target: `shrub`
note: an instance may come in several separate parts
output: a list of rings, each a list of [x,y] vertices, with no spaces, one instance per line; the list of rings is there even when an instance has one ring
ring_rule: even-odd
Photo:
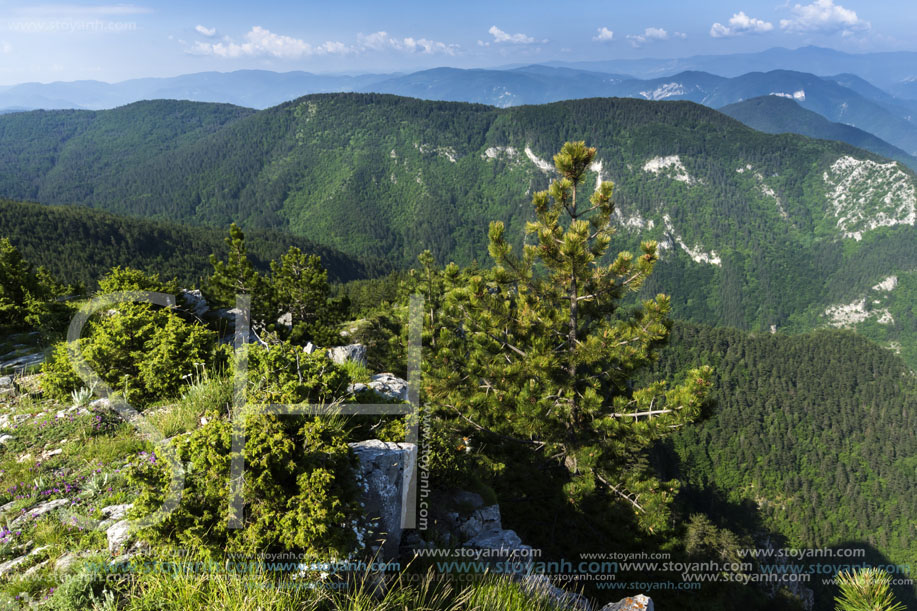
[[[347,385],[350,380],[345,370],[328,359],[323,351],[306,354],[302,348],[287,342],[282,342],[270,346],[250,345],[248,349],[248,375],[247,396],[250,403],[283,403],[288,404],[311,403],[329,403],[345,395]]]
[[[142,533],[150,542],[191,547],[211,556],[222,551],[275,553],[295,551],[317,557],[343,557],[359,547],[361,514],[353,468],[355,459],[347,446],[343,419],[330,416],[283,416],[258,414],[258,403],[333,403],[346,388],[348,377],[323,355],[304,353],[300,348],[284,343],[266,347],[251,345],[248,354],[250,381],[247,391],[249,406],[241,417],[246,437],[243,453],[245,463],[243,528],[229,529],[230,505],[229,485],[233,422],[219,412],[209,412],[207,425],[172,442],[179,462],[187,464],[181,504],[165,520]],[[131,467],[128,478],[142,490],[134,507],[140,515],[150,515],[162,505],[170,480],[169,465],[155,454],[142,456]]]
[[[175,395],[200,366],[213,364],[216,335],[198,324],[186,321],[173,311],[144,302],[122,303],[92,318],[77,345],[87,364],[95,374],[115,391],[121,392],[130,403],[141,406],[157,399]],[[44,376],[43,389],[54,399],[66,401],[70,394],[84,385],[75,371],[65,344],[56,345],[52,356],[43,367]],[[123,291],[154,291],[173,290],[174,286],[160,282],[156,276],[148,276],[136,270],[116,268],[100,284],[101,294]]]
[[[61,402],[65,402],[85,384],[78,375],[71,364],[65,341],[54,346],[51,354],[42,365],[42,380],[41,384],[43,392],[52,399]]]
[[[216,418],[189,436],[181,437],[174,444],[178,460],[187,464],[182,499],[177,509],[164,520],[142,533],[150,542],[191,547],[209,556],[223,552],[302,552],[319,557],[343,557],[357,548],[360,511],[351,455],[341,428],[327,418],[251,415],[244,418],[246,441],[243,454],[245,462],[243,528],[229,529],[230,506],[229,483],[233,424],[226,418]],[[142,490],[134,506],[140,515],[149,515],[162,505],[169,482],[169,466],[154,454],[143,456],[132,465],[127,477]]]

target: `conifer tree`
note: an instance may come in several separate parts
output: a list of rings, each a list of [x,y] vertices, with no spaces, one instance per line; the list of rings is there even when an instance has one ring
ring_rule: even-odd
[[[247,255],[244,232],[234,222],[230,227],[229,235],[225,240],[228,251],[226,261],[219,260],[215,254],[211,254],[210,261],[214,271],[207,284],[207,292],[211,298],[222,305],[234,307],[237,294],[245,294],[254,296],[264,290],[264,282]]]
[[[0,326],[18,328],[30,327],[39,328],[50,323],[54,326],[58,326],[64,308],[59,304],[54,303],[54,298],[63,293],[67,288],[58,284],[45,269],[40,267],[36,269],[26,260],[8,238],[3,238],[0,242]]]
[[[528,241],[518,255],[514,253],[501,222],[491,223],[489,251],[495,265],[490,271],[475,270],[468,279],[447,269],[442,309],[436,312],[425,381],[426,401],[441,414],[484,437],[527,446],[566,465],[571,477],[566,490],[573,500],[600,490],[633,508],[643,526],[653,530],[667,523],[667,505],[674,495],[677,482],[660,482],[647,470],[643,452],[651,442],[695,419],[707,392],[711,372],[708,367],[687,372],[684,382],[669,388],[664,380],[634,389],[634,376],[655,358],[655,350],[665,342],[669,332],[670,298],[660,294],[635,308],[622,308],[624,294],[637,290],[651,272],[657,259],[655,242],[642,242],[639,256],[623,251],[608,263],[605,258],[613,231],[613,183],[603,181],[583,203],[584,179],[597,151],[581,142],[567,142],[554,159],[559,178],[532,198],[536,221],[527,224]]]
[[[835,597],[837,611],[905,611],[905,606],[895,600],[894,596],[890,589],[891,577],[885,570],[874,568],[857,569],[838,573],[836,580],[840,591],[840,596]]]
[[[321,266],[321,258],[316,255],[307,255],[292,246],[279,262],[271,261],[271,284],[273,296],[279,315],[289,312],[291,316],[292,328],[291,339],[295,344],[310,341],[323,346],[335,345],[341,341],[337,327],[343,321],[346,310],[346,303],[341,300],[332,299],[327,271]]]

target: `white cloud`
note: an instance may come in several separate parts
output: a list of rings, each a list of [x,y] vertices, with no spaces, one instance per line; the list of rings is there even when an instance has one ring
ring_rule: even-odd
[[[597,35],[593,37],[593,41],[602,41],[604,42],[613,40],[614,32],[603,26],[597,29]]]
[[[10,43],[6,42],[2,42],[1,44],[0,42],[0,53],[7,54],[11,53],[13,49],[12,45]]]
[[[208,28],[202,25],[197,25],[195,28],[196,31],[202,35],[208,37],[212,37],[216,35],[216,28]]]
[[[793,18],[780,20],[780,27],[790,32],[815,32],[829,34],[840,32],[847,34],[857,31],[867,30],[871,27],[870,23],[859,18],[855,11],[834,4],[833,0],[816,0],[812,3],[807,5],[795,5],[791,10]]]
[[[360,34],[356,45],[350,45],[337,41],[328,41],[316,45],[294,37],[274,33],[260,26],[254,26],[245,36],[244,42],[238,43],[226,37],[221,41],[215,43],[198,41],[192,45],[191,52],[195,54],[231,58],[258,56],[271,56],[284,59],[294,59],[318,55],[341,55],[371,51],[393,50],[408,53],[421,53],[428,54],[441,53],[451,55],[456,53],[458,46],[430,40],[425,38],[395,38],[382,31],[367,35]]]
[[[535,43],[536,39],[523,33],[509,34],[494,25],[488,31],[494,38],[495,43],[529,44]]]
[[[761,33],[773,30],[773,24],[763,20],[747,16],[744,12],[740,11],[732,16],[726,26],[718,22],[712,25],[710,31],[710,36],[715,38],[730,37],[736,36],[748,33]]]
[[[212,55],[225,58],[235,58],[247,56],[270,56],[289,59],[312,55],[320,51],[307,42],[288,36],[276,34],[259,26],[254,26],[245,36],[245,42],[237,43],[227,38],[218,43],[196,42],[192,48],[192,52],[205,55]]]
[[[627,39],[631,42],[632,46],[638,47],[648,42],[667,40],[674,38],[678,38],[682,39],[686,38],[686,33],[676,32],[669,33],[665,29],[653,27],[649,27],[645,29],[643,34],[633,35],[627,35]]]
[[[401,38],[391,37],[384,30],[367,35],[358,34],[358,43],[361,50],[394,50],[411,53],[455,55],[458,49],[458,45],[445,43],[422,38],[405,37]]]

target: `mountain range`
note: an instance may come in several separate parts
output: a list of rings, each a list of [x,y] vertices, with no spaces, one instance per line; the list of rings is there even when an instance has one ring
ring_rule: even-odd
[[[336,281],[375,276],[415,264],[418,253],[429,248],[439,262],[486,263],[487,224],[502,219],[515,249],[523,245],[525,222],[532,219],[531,197],[556,177],[551,157],[566,140],[584,140],[599,150],[581,188],[588,193],[603,179],[615,182],[616,228],[611,251],[636,250],[641,240],[656,239],[661,260],[643,289],[624,306],[639,307],[639,297],[668,292],[678,324],[653,373],[674,381],[687,364],[713,364],[716,372],[714,403],[703,422],[680,431],[652,460],[683,481],[686,506],[749,534],[776,532],[797,548],[873,546],[891,562],[904,563],[914,556],[914,369],[917,359],[917,183],[909,154],[851,126],[833,123],[805,107],[794,86],[803,81],[807,98],[843,90],[856,97],[858,113],[892,103],[855,76],[843,75],[827,79],[794,73],[728,78],[689,72],[678,80],[685,97],[710,97],[718,104],[777,82],[787,96],[757,95],[718,110],[694,102],[603,97],[507,107],[363,93],[318,93],[260,110],[230,104],[164,100],[136,102],[110,110],[40,110],[0,115],[0,196],[37,203],[0,200],[0,235],[8,236],[33,262],[44,264],[67,280],[89,283],[111,265],[131,265],[193,282],[208,272],[207,254],[224,252],[223,237],[230,221],[244,226],[249,254],[261,270],[291,244],[319,254]],[[571,83],[589,77],[599,87],[661,87],[672,80],[643,81],[564,68],[511,70],[521,81]],[[466,84],[490,82],[491,72],[459,71]],[[833,602],[831,592],[819,594],[821,609]]]
[[[558,66],[584,70],[630,74],[636,77],[651,79],[686,71],[703,71],[726,77],[733,77],[752,72],[767,72],[780,69],[801,71],[821,75],[851,73],[875,83],[882,88],[891,88],[913,80],[917,75],[917,52],[881,52],[854,54],[816,46],[805,46],[796,49],[774,48],[759,52],[740,53],[717,55],[699,55],[686,58],[582,61],[578,62],[548,62],[547,65]]]
[[[646,80],[567,69],[538,66],[508,71],[437,69],[393,78],[375,83],[371,88],[375,91],[425,99],[467,101],[503,107],[589,97],[626,97],[654,100],[688,100],[716,108],[764,95],[787,97],[832,121],[848,124],[868,132],[909,153],[917,152],[917,102],[896,99],[856,77],[847,76],[821,77],[801,72],[778,70],[765,73],[753,72],[730,78],[694,71]]]
[[[259,70],[242,70],[228,73],[208,72],[165,78],[142,78],[112,84],[95,81],[20,84],[0,88],[0,113],[31,109],[108,109],[142,100],[169,99],[227,103],[261,110],[307,94],[330,92],[388,93],[421,99],[472,102],[504,107],[595,97],[631,97],[656,100],[689,100],[717,108],[765,95],[788,97],[828,120],[856,127],[911,155],[917,151],[917,90],[911,68],[917,55],[904,53],[851,55],[812,46],[794,50],[774,49],[756,54],[705,56],[675,60],[639,60],[515,66],[493,69],[438,68],[407,74],[322,75],[298,71],[281,73]],[[881,142],[865,147],[911,163]],[[855,143],[865,145],[866,140],[854,135]]]

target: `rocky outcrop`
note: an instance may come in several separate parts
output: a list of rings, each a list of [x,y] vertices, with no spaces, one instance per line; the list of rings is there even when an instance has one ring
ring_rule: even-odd
[[[132,503],[103,507],[100,511],[105,518],[100,522],[99,527],[100,530],[107,530],[108,527],[116,523],[125,519],[129,510],[133,507]]]
[[[29,562],[32,559],[49,548],[49,546],[42,546],[32,550],[26,554],[4,562],[0,564],[0,576],[4,576],[18,569]]]
[[[381,373],[372,376],[371,381],[365,384],[361,383],[353,384],[348,387],[349,391],[355,394],[369,390],[373,391],[378,395],[385,399],[400,401],[408,401],[408,382],[390,373]]]
[[[31,509],[23,513],[12,521],[9,525],[14,528],[29,519],[35,519],[53,511],[70,505],[71,501],[67,499],[56,499],[42,503]]]
[[[365,345],[358,344],[350,344],[343,346],[338,346],[328,349],[328,357],[337,364],[342,364],[351,361],[365,367],[367,362],[367,351]]]
[[[127,544],[130,539],[130,531],[129,533],[130,520],[125,519],[117,522],[107,528],[106,533],[108,548],[109,552],[113,555],[118,555],[127,548]]]
[[[210,311],[209,305],[200,290],[181,290],[179,296],[186,310],[192,313],[199,318],[202,317]]]
[[[405,473],[408,474],[408,487],[411,483],[416,462],[417,449],[415,444],[370,440],[348,444],[359,461],[358,480],[363,491],[361,500],[369,528],[369,537],[366,543],[372,552],[379,550],[382,559],[389,560],[397,557],[402,534],[402,513],[406,510],[405,499],[409,488],[405,486]]]
[[[775,599],[782,588],[798,599],[805,611],[812,611],[815,606],[814,589],[807,587],[803,582],[794,582],[764,584],[764,588],[770,598]],[[773,553],[767,557],[774,565],[785,567],[790,564],[790,559],[779,554]],[[758,541],[760,547],[772,553],[777,548],[775,542],[768,536],[763,539]],[[778,570],[773,572],[778,575]]]

